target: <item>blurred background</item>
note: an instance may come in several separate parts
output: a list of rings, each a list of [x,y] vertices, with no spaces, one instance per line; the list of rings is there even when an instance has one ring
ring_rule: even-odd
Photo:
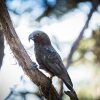
[[[15,29],[22,43],[32,60],[36,62],[34,54],[34,45],[32,41],[29,44],[28,38],[29,34],[36,30],[40,30],[43,31],[48,34],[54,47],[58,52],[60,55],[71,78],[79,98],[79,100],[100,100],[100,4],[99,6],[100,2],[99,0],[5,0],[6,5],[13,23]],[[5,45],[3,62],[0,73],[0,100],[44,100],[44,99],[39,91],[38,87],[30,81],[30,80],[24,73],[22,69],[18,64],[18,63],[9,47],[9,46],[5,40]],[[69,100],[68,96],[67,96],[62,92],[67,89],[64,85],[62,88],[62,82],[56,77],[53,78],[53,83],[57,90],[61,95],[63,99],[64,100]],[[48,74],[42,70],[41,71],[48,76]]]

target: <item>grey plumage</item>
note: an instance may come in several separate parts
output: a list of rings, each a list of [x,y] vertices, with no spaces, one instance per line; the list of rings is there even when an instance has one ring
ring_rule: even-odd
[[[68,73],[65,68],[61,58],[54,48],[52,46],[49,38],[44,32],[40,31],[37,31],[33,32],[31,35],[30,33],[29,40],[32,39],[34,41],[35,49],[34,47],[37,62],[39,63],[41,69],[43,69],[50,73],[51,75],[55,76],[55,75],[62,79],[63,81],[70,90],[73,90],[73,85],[71,80],[68,74]]]
[[[34,42],[34,46],[35,46],[34,48],[36,59],[41,69],[43,69],[48,72],[53,76],[55,76],[55,75],[62,79],[63,81],[70,91],[65,92],[72,96],[73,100],[78,100],[78,98],[75,91],[74,91],[72,82],[67,71],[66,72],[66,68],[65,68],[61,58],[54,48],[53,47],[49,38],[47,34],[41,31],[36,31],[34,32],[33,33],[29,35],[29,41],[31,38]]]

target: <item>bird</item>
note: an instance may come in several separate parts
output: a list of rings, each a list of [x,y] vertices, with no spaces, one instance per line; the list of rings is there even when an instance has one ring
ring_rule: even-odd
[[[58,78],[62,79],[62,80],[68,88],[69,90],[74,91],[73,86],[73,84],[69,75],[66,69],[60,56],[54,48],[51,43],[50,39],[46,33],[42,31],[38,30],[37,30],[33,32],[29,35],[29,38],[28,36],[29,41],[32,40],[34,41],[34,48],[36,59],[39,65],[40,69],[42,69],[46,71],[53,77],[53,76],[57,76]]]

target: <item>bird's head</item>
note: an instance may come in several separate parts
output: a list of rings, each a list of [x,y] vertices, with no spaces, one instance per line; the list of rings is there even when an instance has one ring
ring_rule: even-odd
[[[28,41],[33,40],[35,42],[33,43],[44,45],[50,45],[51,43],[49,38],[47,34],[41,31],[34,31],[34,32],[30,34],[28,39],[30,40]]]

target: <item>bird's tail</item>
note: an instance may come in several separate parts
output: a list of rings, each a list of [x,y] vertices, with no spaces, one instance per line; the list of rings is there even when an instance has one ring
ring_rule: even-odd
[[[73,100],[78,100],[77,94],[76,93],[74,89],[73,88],[73,84],[68,74],[69,73],[66,73],[61,76],[60,77],[63,81],[70,91],[68,91],[69,95],[70,95],[75,99]],[[67,93],[66,92],[66,94],[67,94]]]
[[[63,73],[60,77],[68,88],[69,90],[73,90],[73,84],[70,77],[67,72],[65,73]]]
[[[72,100],[79,100],[75,91],[64,91],[66,95],[67,94],[70,98]]]

